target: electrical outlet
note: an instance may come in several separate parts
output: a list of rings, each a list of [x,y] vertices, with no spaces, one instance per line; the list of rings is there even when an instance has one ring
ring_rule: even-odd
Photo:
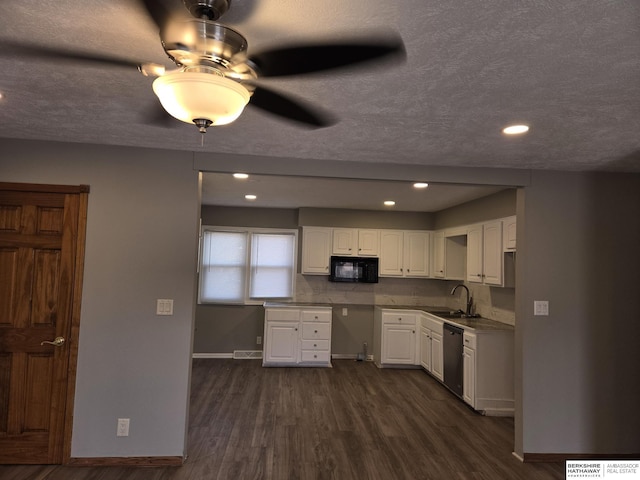
[[[257,336],[256,343],[257,345],[261,345],[262,343],[262,338],[261,336]]]
[[[129,436],[129,429],[130,419],[128,418],[118,418],[117,425],[117,436],[120,437]]]
[[[348,317],[348,309],[345,307],[343,307],[342,310],[342,316],[346,317],[347,315]]]

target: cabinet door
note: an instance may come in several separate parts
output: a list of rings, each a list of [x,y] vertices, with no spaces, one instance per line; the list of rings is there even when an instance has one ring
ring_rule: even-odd
[[[358,256],[379,256],[380,251],[379,244],[379,237],[380,233],[379,230],[365,229],[359,229],[357,234],[358,236]]]
[[[403,232],[395,230],[382,230],[380,233],[380,255],[379,274],[382,276],[403,276]]]
[[[302,263],[301,272],[304,274],[320,274],[329,275],[329,269],[331,238],[332,231],[330,228],[316,227],[303,227],[302,256]]]
[[[469,227],[467,235],[467,281],[472,282],[481,283],[483,280],[483,226],[481,225],[474,225]]]
[[[463,349],[463,400],[472,407],[475,407],[475,378],[476,380],[475,367],[476,362],[475,355],[475,350],[469,348],[465,346]]]
[[[432,239],[432,276],[436,278],[445,278],[445,238],[444,231],[433,232]]]
[[[422,367],[426,370],[430,372],[432,370],[431,361],[432,356],[431,339],[431,332],[428,328],[421,327],[420,340],[420,362]]]
[[[516,251],[516,217],[512,216],[504,219],[503,224],[503,247],[505,251]]]
[[[264,356],[264,363],[295,364],[298,362],[298,347],[299,341],[298,322],[280,322],[275,321],[267,323],[266,332]]]
[[[349,256],[357,256],[357,250],[355,246],[357,241],[357,229],[341,228],[333,228],[333,241],[332,252],[334,255]]]
[[[415,326],[391,325],[383,325],[382,338],[382,352],[381,359],[383,364],[406,364],[411,365],[415,364]]]
[[[431,330],[431,367],[432,365],[431,372],[432,374],[441,381],[444,381],[443,368],[443,348],[442,335]]]
[[[485,284],[502,286],[503,282],[503,260],[502,237],[502,221],[498,220],[484,224],[483,231],[484,240],[483,243],[483,280]]]
[[[403,260],[404,275],[408,277],[428,277],[430,274],[430,236],[429,232],[413,231],[406,231],[404,235]]]

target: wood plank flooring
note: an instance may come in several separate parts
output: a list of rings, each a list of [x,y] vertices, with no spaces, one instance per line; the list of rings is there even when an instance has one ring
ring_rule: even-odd
[[[484,417],[475,413],[432,378],[420,370],[377,369],[372,363],[347,360],[333,361],[334,368],[262,368],[259,360],[196,359],[193,363],[188,458],[182,467],[149,468],[133,467],[104,467],[20,466],[0,467],[0,479],[5,480],[161,480],[329,479],[344,480],[457,479],[494,480],[499,479],[552,480],[564,478],[564,463],[522,463],[513,456],[513,418]]]

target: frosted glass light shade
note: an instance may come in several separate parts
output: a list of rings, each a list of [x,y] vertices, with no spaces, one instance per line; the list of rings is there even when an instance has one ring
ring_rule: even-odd
[[[212,125],[224,125],[232,122],[240,116],[250,97],[248,90],[236,81],[209,73],[176,71],[159,77],[153,83],[153,90],[158,97],[164,109],[171,115],[177,119],[190,124],[197,119],[211,120]]]

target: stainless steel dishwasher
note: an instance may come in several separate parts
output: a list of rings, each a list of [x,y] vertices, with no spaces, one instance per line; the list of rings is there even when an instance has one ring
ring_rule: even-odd
[[[462,398],[463,390],[463,329],[444,322],[443,332],[444,380],[445,385],[454,393]]]

